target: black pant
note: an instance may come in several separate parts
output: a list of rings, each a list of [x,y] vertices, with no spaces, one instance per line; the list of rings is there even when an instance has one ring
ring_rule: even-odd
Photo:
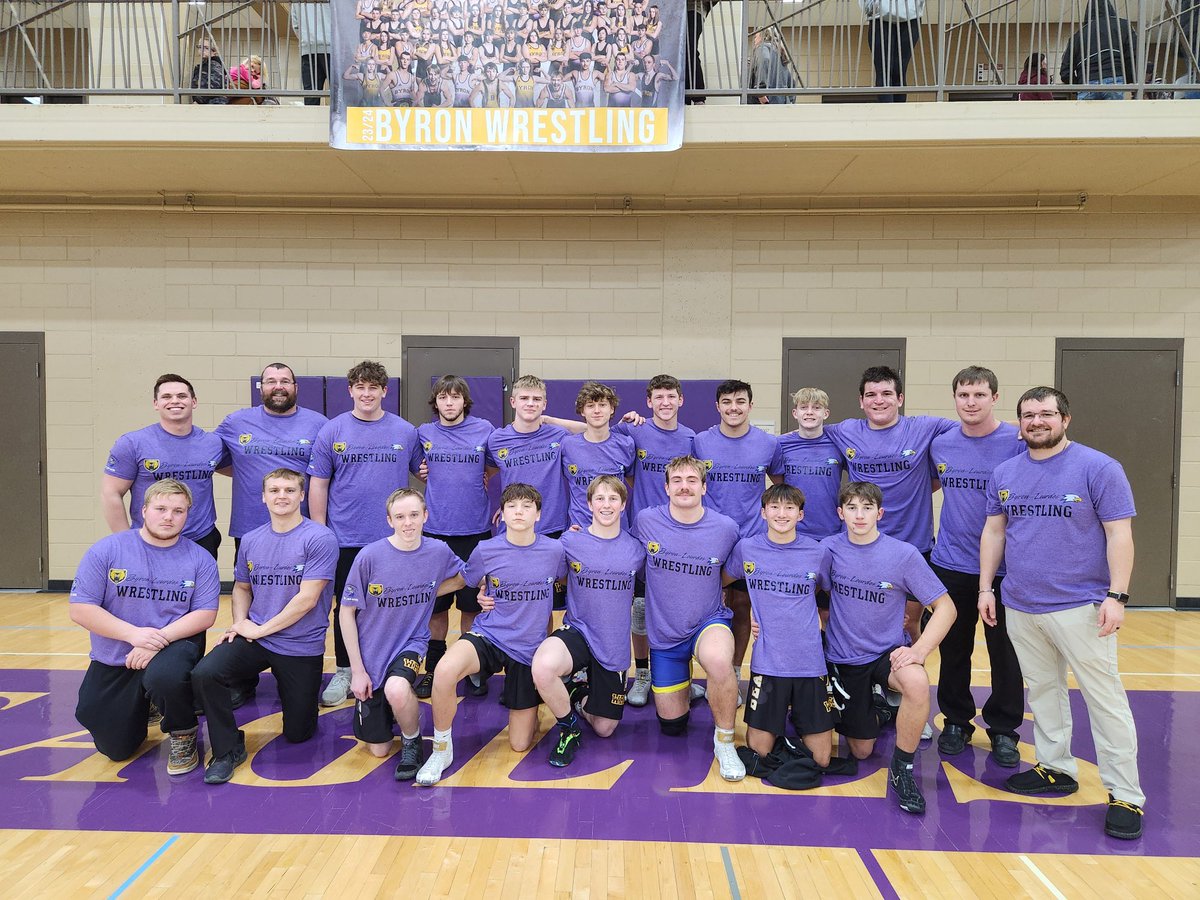
[[[937,692],[938,705],[947,722],[962,727],[969,735],[975,730],[971,722],[977,709],[970,689],[972,656],[978,619],[978,574],[961,573],[934,565],[932,569],[945,586],[957,610],[957,617],[940,646],[940,673]],[[1017,738],[1017,729],[1023,720],[1024,703],[1022,677],[1018,660],[1006,629],[1004,608],[1001,602],[1001,577],[992,582],[995,592],[997,625],[983,627],[990,662],[992,692],[981,710],[989,735],[1006,734]]]
[[[326,86],[328,79],[328,72],[330,55],[326,53],[318,53],[314,54],[302,54],[301,59],[301,73],[303,89],[307,91],[320,90]],[[306,97],[304,101],[305,105],[320,105],[320,97]]]
[[[203,654],[196,637],[174,641],[155,655],[143,671],[91,661],[79,690],[76,718],[92,735],[97,751],[116,762],[130,758],[147,737],[149,704],[152,700],[163,714],[161,730],[168,733],[187,731],[197,726],[190,674]]]
[[[276,679],[283,715],[283,735],[289,742],[300,743],[315,735],[318,721],[318,699],[321,683],[323,656],[288,656],[267,650],[261,643],[248,641],[238,635],[232,642],[220,643],[196,665],[192,673],[192,685],[207,720],[210,745],[214,758],[226,755],[236,748],[241,733],[235,722],[230,688],[269,668]]]
[[[350,662],[340,623],[341,599],[350,570],[362,547],[341,547],[335,572],[334,587],[335,602],[333,612],[333,625],[335,656],[336,666],[340,668],[349,668]]]
[[[218,529],[214,526],[211,531],[200,538],[194,540],[195,543],[204,549],[216,560],[218,556],[218,550],[222,540],[222,536]]]
[[[706,88],[699,50],[699,41],[704,28],[705,14],[703,10],[689,8],[686,12],[686,38],[687,42],[686,57],[685,89],[702,91]],[[685,102],[695,102],[691,98]]]
[[[871,20],[868,33],[871,46],[876,86],[905,86],[907,70],[911,61],[913,50],[920,37],[920,19],[915,19],[904,22],[890,22],[877,18]],[[905,102],[907,94],[878,94],[877,102]]]

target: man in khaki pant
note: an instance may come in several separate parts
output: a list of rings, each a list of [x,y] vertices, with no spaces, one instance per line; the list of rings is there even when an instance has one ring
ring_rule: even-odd
[[[1024,393],[1016,408],[1027,452],[999,464],[988,486],[987,519],[981,541],[979,610],[987,626],[996,626],[993,578],[1002,556],[1007,568],[1004,602],[1008,613],[1008,629],[1026,681],[1034,723],[1037,766],[1007,779],[1006,789],[1021,794],[1070,794],[1078,790],[1077,765],[1070,751],[1072,725],[1067,682],[1068,665],[1076,678],[1089,712],[1101,781],[1110,793],[1104,832],[1121,840],[1141,837],[1144,799],[1137,770],[1137,740],[1131,710],[1117,670],[1116,634],[1123,622],[1134,555],[1131,524],[1135,511],[1130,485],[1120,464],[1103,453],[1065,439],[1070,417],[1067,396],[1050,387],[1038,387]]]

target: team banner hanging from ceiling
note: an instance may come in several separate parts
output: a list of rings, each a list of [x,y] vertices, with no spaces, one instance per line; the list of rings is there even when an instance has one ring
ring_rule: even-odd
[[[333,28],[330,146],[340,149],[479,149],[569,151],[658,151],[678,149],[683,139],[684,0],[331,0]]]

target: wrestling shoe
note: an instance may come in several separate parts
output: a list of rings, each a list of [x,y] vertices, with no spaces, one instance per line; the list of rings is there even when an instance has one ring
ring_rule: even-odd
[[[431,697],[433,682],[433,676],[427,673],[418,677],[413,687],[414,694],[419,699],[428,699]]]
[[[691,681],[689,689],[689,700],[691,704],[706,697],[706,690],[705,686],[695,681]]]
[[[714,755],[718,763],[720,775],[726,781],[735,782],[743,780],[746,774],[745,765],[739,757],[732,736],[724,741],[720,735],[714,734]]]
[[[402,747],[399,757],[399,761],[394,774],[395,781],[413,781],[425,760],[423,739],[419,735],[412,739],[406,739],[402,737]]]
[[[644,707],[648,704],[651,688],[650,669],[639,669],[635,671],[634,681],[627,694],[627,704],[634,707]]]
[[[342,704],[350,696],[351,674],[350,668],[337,667],[334,675],[321,695],[319,704],[323,707],[333,707]]]
[[[416,775],[416,784],[424,786],[432,786],[440,781],[444,771],[453,763],[452,741],[448,739],[443,742],[434,742],[433,750]]]
[[[897,763],[894,759],[889,768],[889,784],[896,796],[901,809],[912,814],[924,814],[926,806],[925,800],[915,781],[912,763]]]
[[[169,755],[167,765],[167,773],[172,776],[183,775],[195,770],[199,765],[199,759],[197,747],[197,727],[184,732],[171,733],[169,737]]]
[[[474,697],[480,697],[487,696],[488,692],[488,680],[480,678],[477,674],[468,677],[467,695]]]
[[[921,733],[920,738],[921,741],[927,741],[933,739],[933,730],[931,724],[927,721],[924,726]]]
[[[568,728],[559,726],[558,739],[549,756],[549,764],[555,767],[564,768],[572,762],[581,743],[581,731],[577,728]]]

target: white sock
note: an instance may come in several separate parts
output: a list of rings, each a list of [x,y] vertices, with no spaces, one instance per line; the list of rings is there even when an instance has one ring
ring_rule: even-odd
[[[433,738],[434,752],[443,752],[451,746],[451,730],[447,729],[443,731],[435,728]]]
[[[417,732],[411,735],[407,734],[402,731],[402,739],[405,741],[411,741],[416,740],[420,738],[420,731],[418,730]]]
[[[718,743],[728,743],[732,744],[734,741],[734,729],[723,729],[717,726],[714,730],[714,740]]]

